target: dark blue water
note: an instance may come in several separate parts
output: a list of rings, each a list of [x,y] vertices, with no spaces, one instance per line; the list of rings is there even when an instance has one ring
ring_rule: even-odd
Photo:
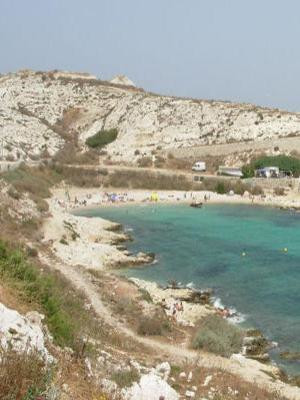
[[[300,215],[264,207],[221,205],[210,205],[200,209],[194,209],[184,205],[132,205],[127,207],[98,209],[81,211],[80,215],[91,216],[99,216],[122,223],[125,227],[133,230],[132,234],[135,240],[127,246],[134,251],[150,251],[157,255],[158,263],[144,268],[132,269],[126,273],[139,278],[165,283],[169,280],[174,279],[185,284],[192,282],[198,287],[211,287],[226,306],[233,307],[246,316],[245,324],[262,330],[269,339],[279,343],[279,348],[272,353],[273,359],[291,373],[300,373],[300,362],[282,362],[277,354],[282,350],[300,351]]]

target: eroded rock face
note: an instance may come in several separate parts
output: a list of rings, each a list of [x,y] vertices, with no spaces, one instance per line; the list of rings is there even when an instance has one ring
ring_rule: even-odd
[[[40,314],[36,312],[31,312],[24,316],[23,316],[16,311],[8,308],[0,303],[0,344],[3,349],[11,348],[19,352],[29,352],[35,350],[37,350],[46,361],[50,362],[54,361],[52,357],[49,353],[45,345],[45,337],[42,328],[42,321],[44,317]]]
[[[116,141],[107,146],[108,154],[115,160],[135,162],[143,155],[149,155],[159,147],[163,151],[178,149],[200,145],[221,144],[243,141],[261,141],[280,137],[297,136],[300,131],[300,114],[263,108],[248,104],[237,104],[225,102],[185,99],[153,95],[133,87],[132,82],[125,77],[118,77],[111,82],[102,82],[90,76],[61,72],[36,73],[31,71],[15,73],[0,77],[0,137],[5,141],[3,156],[13,160],[27,160],[39,158],[46,152],[53,156],[64,144],[66,132],[78,135],[81,147],[85,150],[85,140],[102,129],[118,128],[119,134]],[[139,156],[135,153],[138,148]]]

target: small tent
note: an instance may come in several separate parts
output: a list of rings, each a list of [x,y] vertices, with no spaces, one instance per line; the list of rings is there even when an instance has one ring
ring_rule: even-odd
[[[159,197],[157,192],[152,192],[150,199],[151,201],[156,202],[159,200]]]

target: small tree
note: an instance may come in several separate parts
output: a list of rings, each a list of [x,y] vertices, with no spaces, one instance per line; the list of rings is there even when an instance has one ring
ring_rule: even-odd
[[[225,194],[226,192],[225,184],[222,182],[218,182],[216,186],[216,192],[219,194]]]
[[[111,129],[109,130],[102,130],[87,139],[86,142],[87,145],[92,148],[101,148],[110,143],[116,140],[116,139],[118,135],[118,130],[116,129]]]

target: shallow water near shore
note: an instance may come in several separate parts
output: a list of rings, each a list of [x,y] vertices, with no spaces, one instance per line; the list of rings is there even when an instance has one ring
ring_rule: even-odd
[[[132,205],[128,206],[103,208],[81,211],[75,214],[94,217],[100,216],[113,221],[122,223],[126,229],[132,230],[133,242],[128,244],[128,248],[135,252],[139,251],[154,252],[157,256],[157,264],[125,271],[126,275],[153,281],[164,284],[173,279],[184,284],[193,283],[195,287],[206,288],[213,288],[216,296],[221,299],[223,304],[236,309],[245,316],[244,326],[258,328],[271,340],[279,343],[279,347],[271,353],[272,358],[290,374],[300,374],[300,362],[285,362],[279,358],[279,351],[300,351],[300,214],[264,207],[237,205],[207,205],[200,209],[194,209],[185,205]]]

